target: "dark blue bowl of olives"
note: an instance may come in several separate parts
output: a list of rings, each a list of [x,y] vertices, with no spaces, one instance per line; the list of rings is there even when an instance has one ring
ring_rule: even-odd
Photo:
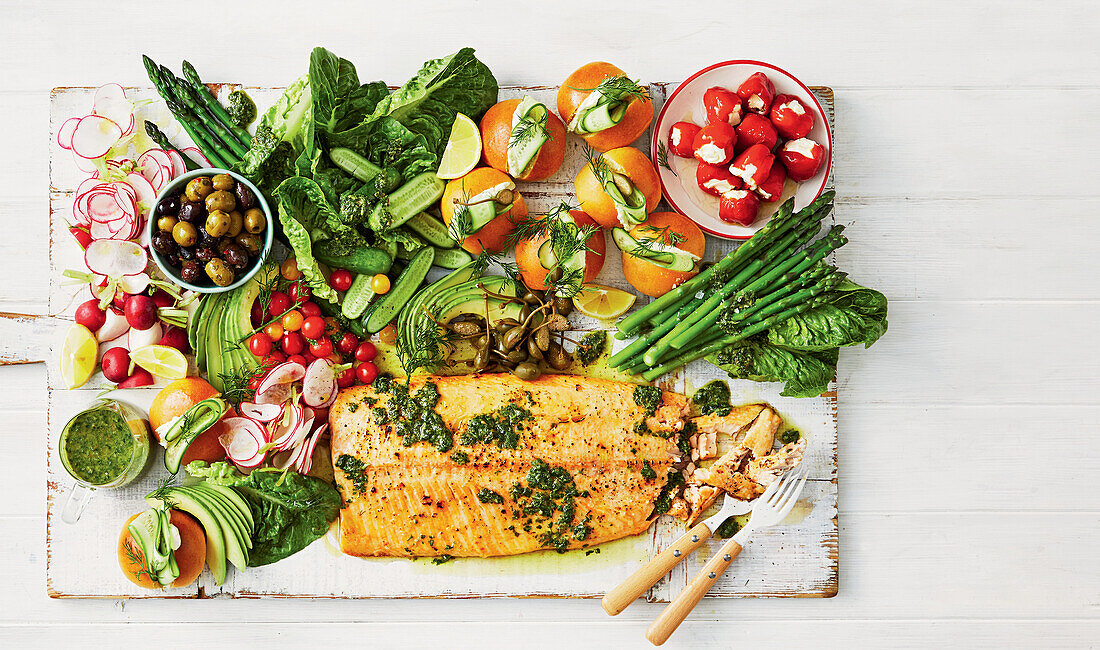
[[[261,192],[247,179],[231,171],[215,168],[207,168],[188,172],[169,183],[156,198],[147,227],[153,259],[162,273],[177,284],[199,293],[219,293],[240,287],[255,274],[270,253],[273,242],[273,219],[271,211]]]

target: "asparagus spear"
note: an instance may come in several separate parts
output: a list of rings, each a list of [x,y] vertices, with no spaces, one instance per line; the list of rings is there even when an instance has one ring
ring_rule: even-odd
[[[693,361],[718,351],[732,344],[764,331],[785,320],[823,304],[825,300],[824,296],[818,296],[810,300],[803,300],[781,312],[757,322],[733,335],[724,336],[709,344],[687,350],[663,364],[641,374],[644,380],[651,381],[665,373],[683,366]]]
[[[186,155],[169,141],[167,137],[159,128],[156,124],[150,121],[146,120],[144,124],[146,133],[159,147],[167,151],[174,151],[180,155],[189,171],[201,168],[198,164],[193,161]]]
[[[191,86],[163,68],[164,75],[171,84],[176,95],[210,132],[220,140],[222,145],[230,150],[239,158],[244,156],[249,149],[240,143],[226,127],[214,117],[207,112]]]
[[[703,300],[700,298],[691,300],[669,317],[663,320],[653,329],[637,339],[625,348],[611,357],[608,362],[611,367],[617,367],[634,361],[636,356],[645,351],[648,346],[671,330],[682,318],[696,309],[702,304]]]
[[[166,71],[169,78],[173,75],[165,68],[160,67],[149,57],[143,54],[143,62],[149,77],[172,112],[180,122],[182,127],[213,165],[224,168],[229,167],[229,161],[214,146],[209,136],[201,126],[193,122],[189,113],[179,102],[164,74]]]
[[[235,123],[232,118],[216,98],[202,82],[195,68],[185,59],[182,64],[182,68],[185,79],[190,85],[201,102],[206,105],[209,111],[229,129],[238,140],[247,146],[251,145],[251,136],[246,130]]]

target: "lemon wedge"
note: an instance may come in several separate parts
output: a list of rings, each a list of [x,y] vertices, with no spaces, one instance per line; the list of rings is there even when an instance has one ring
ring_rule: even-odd
[[[586,284],[573,298],[574,305],[582,314],[601,320],[609,320],[619,317],[631,308],[637,298],[635,294],[617,288],[593,284]]]
[[[60,353],[60,369],[62,380],[67,388],[72,389],[79,387],[86,383],[97,367],[98,344],[94,335],[87,327],[74,323],[67,332]]]
[[[478,125],[466,115],[458,113],[452,127],[439,168],[436,173],[439,178],[446,180],[458,178],[473,170],[480,160],[482,152],[482,142]]]
[[[149,345],[131,351],[130,356],[132,361],[155,376],[171,380],[181,379],[187,376],[188,364],[185,356],[176,348],[160,345]]]

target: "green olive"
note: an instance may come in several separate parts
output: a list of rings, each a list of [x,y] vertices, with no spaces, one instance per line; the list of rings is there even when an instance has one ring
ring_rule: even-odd
[[[205,228],[208,234],[215,237],[220,237],[227,234],[229,229],[231,218],[226,212],[219,210],[214,210],[209,213],[205,223]]]
[[[235,183],[234,179],[229,174],[218,174],[212,177],[212,184],[215,190],[219,190],[230,191],[234,189]]]
[[[249,233],[258,234],[264,231],[266,227],[266,218],[262,210],[258,208],[251,208],[244,213],[244,227]]]
[[[178,221],[176,216],[166,215],[159,218],[157,223],[159,230],[164,231],[171,232]]]
[[[255,235],[246,232],[242,232],[235,237],[235,241],[242,246],[252,255],[256,255],[260,252],[262,245],[261,240]]]
[[[190,180],[187,184],[185,190],[185,195],[190,202],[200,202],[204,201],[206,197],[214,191],[211,178],[206,176],[200,176]]]
[[[221,190],[210,193],[205,200],[205,204],[208,212],[221,211],[228,213],[236,208],[236,200],[233,194],[227,191]]]
[[[513,374],[522,380],[529,381],[537,379],[541,374],[541,372],[536,364],[528,362],[519,363],[513,370]]]
[[[226,235],[230,237],[236,237],[243,231],[243,214],[238,210],[234,210],[229,213],[230,219],[229,227]]]
[[[219,286],[227,286],[233,283],[234,277],[233,272],[220,258],[216,257],[207,262],[205,269],[206,273],[215,284]]]
[[[197,241],[198,233],[196,227],[190,223],[180,221],[173,226],[172,233],[172,237],[179,246],[189,247],[194,245]]]

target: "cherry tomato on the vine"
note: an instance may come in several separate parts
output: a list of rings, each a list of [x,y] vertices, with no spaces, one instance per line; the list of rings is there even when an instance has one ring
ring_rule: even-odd
[[[248,345],[250,352],[255,356],[261,358],[265,357],[270,354],[273,348],[273,341],[268,335],[262,332],[258,332],[249,337]]]
[[[286,355],[281,351],[277,350],[273,350],[270,354],[265,357],[262,364],[266,368],[270,368],[287,360]]]
[[[268,312],[270,318],[276,318],[281,316],[285,311],[291,307],[291,301],[289,296],[282,292],[273,292],[270,297]]]
[[[299,310],[291,310],[284,315],[281,320],[281,324],[284,329],[289,332],[293,332],[298,330],[303,326],[304,318]]]
[[[292,283],[289,289],[289,296],[292,301],[297,304],[303,303],[311,298],[311,291],[308,286],[299,280]]]
[[[347,269],[336,269],[331,274],[328,282],[331,287],[338,291],[347,291],[350,287],[353,281],[353,276]]]
[[[301,273],[297,266],[295,258],[289,258],[283,262],[280,268],[281,277],[289,281],[296,281],[301,277]]]
[[[323,319],[318,316],[311,316],[304,319],[301,326],[300,331],[305,338],[311,340],[316,340],[323,337],[325,329],[325,324]]]
[[[356,368],[356,376],[359,381],[364,384],[371,384],[378,375],[378,368],[373,362],[367,361],[359,364]]]
[[[319,317],[321,313],[320,307],[313,301],[307,301],[300,306],[299,309],[306,318],[313,317]]]
[[[318,358],[327,357],[333,354],[333,346],[331,340],[327,338],[322,338],[309,344],[309,352]]]
[[[281,341],[281,349],[287,354],[291,355],[300,354],[305,348],[305,340],[301,333],[296,331],[287,331],[284,335]]]
[[[371,288],[373,292],[379,295],[388,293],[391,287],[391,283],[389,277],[384,274],[376,274],[371,279]]]
[[[308,365],[305,356],[298,354],[294,354],[287,357],[287,362],[296,362],[304,366]]]
[[[281,339],[284,333],[284,329],[278,320],[267,325],[264,329],[264,333],[273,341]]]
[[[373,361],[377,354],[376,346],[370,341],[364,341],[358,345],[354,352],[355,360],[362,362]]]
[[[337,377],[337,381],[338,385],[341,389],[349,387],[353,385],[356,379],[356,372],[354,368],[349,367],[340,373]]]
[[[346,332],[339,340],[336,346],[340,352],[346,355],[351,355],[355,353],[357,348],[359,345],[359,339],[352,332]]]

